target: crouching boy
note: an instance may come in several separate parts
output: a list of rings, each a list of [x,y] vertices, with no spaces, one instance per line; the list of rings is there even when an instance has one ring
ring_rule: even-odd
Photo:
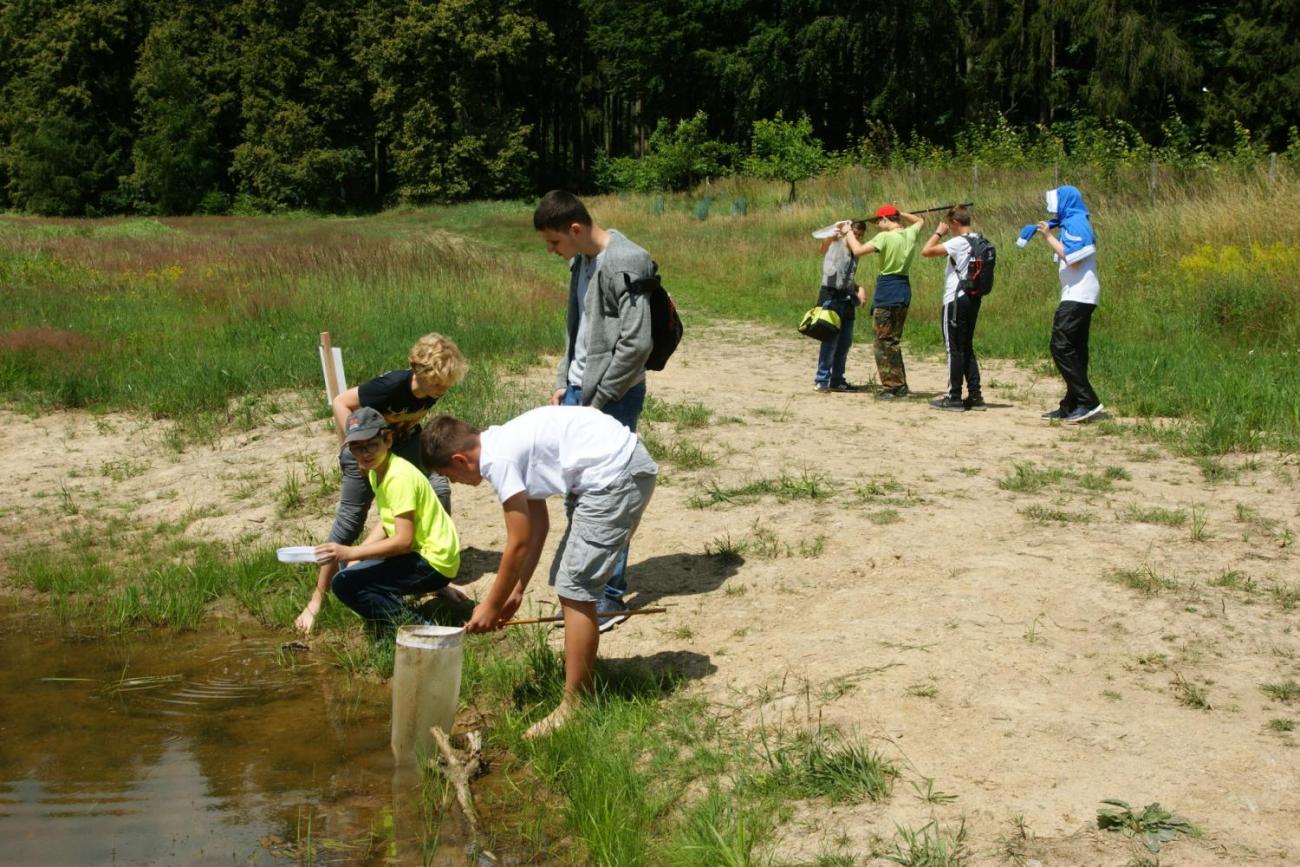
[[[590,407],[545,406],[525,413],[504,424],[481,431],[452,416],[436,416],[422,434],[425,463],[453,482],[478,486],[486,477],[502,504],[507,537],[496,579],[466,625],[467,632],[495,631],[519,609],[527,584],[535,571],[550,526],[545,498],[565,495],[568,524],[550,567],[550,579],[562,606],[565,629],[565,693],[559,707],[525,734],[535,738],[564,724],[591,685],[599,638],[596,609],[607,580],[638,525],[654,490],[658,468],[636,435],[616,419]]]
[[[380,636],[390,633],[401,622],[423,622],[403,598],[436,592],[458,602],[468,598],[449,583],[460,567],[460,545],[457,531],[422,470],[392,452],[393,432],[381,412],[364,406],[347,416],[343,440],[373,489],[380,522],[359,546],[328,542],[315,547],[317,562],[323,564],[352,562],[333,576],[331,587],[336,597],[370,624]]]

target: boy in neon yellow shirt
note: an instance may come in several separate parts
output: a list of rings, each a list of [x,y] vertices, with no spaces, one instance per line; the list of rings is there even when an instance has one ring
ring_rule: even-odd
[[[365,406],[347,416],[344,441],[373,488],[380,521],[362,544],[353,546],[328,541],[315,547],[317,563],[352,562],[333,577],[331,587],[335,595],[382,634],[392,630],[397,623],[422,620],[403,598],[436,592],[454,601],[467,601],[466,595],[449,584],[461,565],[458,532],[421,469],[391,452],[393,433],[381,412]]]
[[[886,204],[878,209],[873,220],[880,231],[865,245],[848,235],[845,239],[851,252],[857,256],[879,252],[883,258],[875,286],[872,307],[875,358],[882,389],[877,398],[885,400],[906,398],[909,394],[900,342],[911,299],[910,268],[915,257],[920,229],[924,221],[920,216],[900,212],[894,205]]]

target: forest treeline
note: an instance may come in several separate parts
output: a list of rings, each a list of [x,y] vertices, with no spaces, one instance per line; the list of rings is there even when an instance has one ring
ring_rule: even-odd
[[[550,186],[668,188],[727,171],[803,177],[837,159],[872,163],[898,159],[996,157],[1010,140],[1021,155],[1057,158],[1115,141],[1126,152],[1154,147],[1186,159],[1277,150],[1300,154],[1300,0],[1176,3],[1153,0],[917,0],[886,3],[808,0],[0,0],[0,208],[56,215],[219,212],[231,209],[361,211],[389,205],[529,194]]]

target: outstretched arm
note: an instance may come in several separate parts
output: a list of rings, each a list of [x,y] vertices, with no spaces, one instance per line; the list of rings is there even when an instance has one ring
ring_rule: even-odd
[[[483,632],[495,630],[519,608],[525,588],[535,569],[549,529],[549,519],[544,500],[530,500],[522,490],[503,503],[503,514],[506,526],[507,536],[496,578],[484,599],[476,607],[465,629],[470,632]]]
[[[856,256],[861,256],[879,251],[877,247],[870,243],[864,243],[857,238],[850,230],[843,237],[844,242],[850,251]]]

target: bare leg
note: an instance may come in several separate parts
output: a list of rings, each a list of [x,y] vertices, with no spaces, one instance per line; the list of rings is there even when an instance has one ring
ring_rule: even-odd
[[[595,602],[581,602],[560,597],[560,602],[563,610],[565,629],[565,692],[561,703],[549,716],[534,725],[523,736],[529,739],[545,735],[565,724],[581,699],[591,688],[599,640]]]

